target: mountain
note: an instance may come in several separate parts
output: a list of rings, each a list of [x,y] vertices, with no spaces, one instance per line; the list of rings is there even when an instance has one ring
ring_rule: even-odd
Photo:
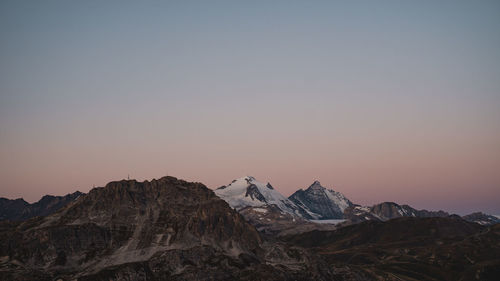
[[[463,216],[462,218],[468,221],[477,223],[483,225],[491,225],[500,223],[500,219],[498,217],[490,215],[485,214],[481,212],[476,212],[471,214]]]
[[[449,216],[449,213],[442,211],[438,211],[418,210],[413,208],[408,205],[400,205],[393,202],[384,202],[375,205],[370,208],[370,212],[378,216],[383,220],[386,220],[401,217],[445,217]]]
[[[299,211],[297,206],[292,202],[272,187],[271,183],[264,183],[257,181],[253,176],[247,176],[232,181],[229,185],[220,187],[215,190],[215,194],[227,202],[232,207],[237,210],[240,210],[247,207],[260,207],[274,205],[281,211],[285,212],[292,215],[297,215]]]
[[[500,224],[487,227],[465,221],[459,216],[445,218],[439,217],[424,218],[412,217],[402,217],[387,221],[368,221],[340,228],[333,231],[313,231],[296,235],[287,236],[282,238],[286,242],[310,249],[320,255],[332,268],[343,268],[342,280],[485,280],[497,280],[500,273],[500,259],[498,259],[500,251]]]
[[[327,230],[331,230],[337,227],[335,224],[327,223],[322,223],[312,222],[302,218],[282,211],[275,205],[266,205],[259,207],[247,207],[243,208],[238,211],[244,218],[258,230],[261,234],[272,237],[276,237],[310,231],[316,229]]]
[[[111,182],[104,187],[93,188],[87,195],[81,196],[71,204],[46,217],[36,217],[23,222],[0,221],[0,280],[332,280],[332,271],[319,259],[305,250],[280,243],[269,244],[264,242],[258,232],[238,213],[201,183],[191,183],[171,177],[165,177],[157,180],[138,182],[134,180],[126,180]]]
[[[257,228],[260,233],[265,235],[278,236],[309,231],[313,229],[331,229],[336,228],[332,225],[319,225],[307,220],[315,217],[310,216],[307,211],[295,204],[276,190],[270,183],[264,183],[260,182],[253,177],[248,176],[231,181],[229,185],[221,187],[215,190],[215,194],[225,201],[232,207],[238,211],[247,221]]]
[[[13,200],[4,198],[0,198],[0,220],[5,220],[22,221],[37,216],[46,216],[55,212],[61,208],[72,202],[82,195],[84,194],[76,190],[76,192],[62,196],[57,196],[45,195],[37,202],[30,204],[22,199],[15,199]]]
[[[392,202],[384,202],[382,203],[376,204],[370,207],[361,206],[357,205],[353,205],[346,209],[344,213],[345,218],[354,223],[369,220],[377,220],[384,221],[396,218],[405,217],[447,217],[450,215],[446,212],[442,211],[436,211],[418,210],[408,205],[400,205],[396,203]]]
[[[360,222],[340,227],[313,223],[296,215],[293,202],[286,204],[287,200],[269,185],[261,183],[250,177],[239,179],[220,189],[238,209],[238,211],[201,183],[191,183],[172,177],[164,177],[157,180],[138,182],[134,180],[115,181],[80,196],[54,213],[21,221],[0,220],[0,280],[199,280],[444,280],[496,280],[500,273],[499,254],[500,224],[486,226],[467,221],[456,215],[445,217],[418,217],[430,214],[439,215],[443,213],[414,209],[408,206],[387,202],[370,207],[352,205],[345,209],[346,217],[350,210]],[[25,200],[10,200],[10,205],[27,206]],[[469,219],[484,219],[485,214],[472,214]]]
[[[312,219],[319,219],[323,220],[328,219],[340,219],[344,218],[344,210],[353,205],[351,201],[347,199],[344,195],[331,189],[328,189],[322,186],[319,181],[316,181],[305,190],[301,189],[292,194],[288,199],[305,211],[303,215],[305,218]]]

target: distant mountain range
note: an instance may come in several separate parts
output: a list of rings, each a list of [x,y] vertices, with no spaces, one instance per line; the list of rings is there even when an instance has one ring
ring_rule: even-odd
[[[497,280],[499,275],[500,225],[493,222],[495,217],[477,213],[462,217],[441,212],[430,212],[392,203],[383,203],[370,207],[356,205],[339,193],[323,187],[317,182],[286,199],[271,184],[259,182],[254,177],[244,177],[214,191],[199,183],[190,183],[170,176],[148,181],[123,180],[108,183],[105,187],[94,188],[87,194],[76,193],[61,197],[49,196],[31,205],[22,200],[1,199],[2,218],[11,217],[0,221],[0,280],[108,280],[305,280],[348,280]],[[322,218],[322,223],[333,219],[346,221],[339,225],[315,223]],[[338,219],[339,209],[343,211],[342,219]],[[465,220],[479,221],[474,223]]]
[[[63,207],[72,202],[79,197],[85,194],[78,191],[62,196],[45,195],[37,202],[31,204],[22,199],[16,199],[12,200],[5,198],[0,198],[0,220],[22,221],[37,216],[46,216],[53,213]]]
[[[370,206],[361,206],[353,203],[341,193],[334,190],[323,187],[319,181],[315,181],[306,189],[300,189],[287,198],[280,193],[269,183],[260,182],[250,175],[232,181],[229,185],[220,187],[215,190],[215,194],[227,202],[232,207],[241,212],[248,219],[253,221],[264,229],[268,227],[276,228],[274,221],[270,219],[268,214],[278,211],[295,220],[300,219],[304,221],[332,220],[346,224],[357,223],[370,220],[383,221],[401,217],[446,217],[451,215],[444,211],[436,211],[418,210],[408,205],[402,205],[392,202],[385,202]],[[462,217],[466,220],[484,225],[496,224],[500,222],[499,218],[479,212]],[[266,208],[266,216],[262,208]],[[290,228],[288,224],[285,229]],[[272,208],[266,207],[275,206]]]
[[[384,221],[401,217],[446,217],[451,215],[444,211],[438,211],[418,210],[408,205],[402,205],[392,202],[384,202],[370,206],[363,206],[353,203],[341,193],[334,190],[323,187],[319,181],[314,181],[308,188],[298,190],[287,198],[284,196],[269,183],[261,182],[251,176],[246,176],[232,181],[229,185],[219,187],[214,191],[216,195],[224,200],[233,208],[240,212],[248,219],[253,221],[255,226],[257,223],[262,231],[271,228],[278,232],[277,219],[283,230],[290,228],[300,228],[307,227],[307,222],[314,222],[331,220],[336,223],[351,224],[369,220]],[[50,215],[85,194],[78,191],[64,196],[45,195],[37,202],[31,204],[22,199],[12,199],[0,198],[0,220],[22,221],[33,217]],[[484,225],[489,225],[500,223],[500,218],[480,212],[476,212],[461,217],[466,220]]]

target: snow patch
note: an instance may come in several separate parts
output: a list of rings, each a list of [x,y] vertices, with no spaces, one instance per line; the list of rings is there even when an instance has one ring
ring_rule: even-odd
[[[344,219],[328,219],[326,220],[310,220],[311,222],[321,224],[337,224],[347,221]]]
[[[338,192],[335,191],[330,189],[331,190],[325,190],[327,197],[337,205],[342,212],[348,207],[349,207],[349,202],[342,193]]]
[[[254,211],[261,213],[267,213],[267,209],[261,208],[253,208]]]

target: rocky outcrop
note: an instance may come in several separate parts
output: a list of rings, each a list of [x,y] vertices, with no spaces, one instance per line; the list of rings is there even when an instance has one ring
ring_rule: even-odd
[[[15,199],[13,200],[4,198],[0,198],[0,220],[5,220],[22,221],[38,216],[46,216],[55,212],[70,203],[83,194],[77,190],[76,192],[62,196],[45,195],[37,202],[31,204],[22,199]]]

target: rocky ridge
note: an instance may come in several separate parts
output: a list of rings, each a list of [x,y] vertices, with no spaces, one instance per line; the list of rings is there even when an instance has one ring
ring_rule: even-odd
[[[22,199],[14,199],[0,198],[0,220],[22,221],[38,216],[46,216],[51,214],[75,200],[80,196],[85,194],[78,191],[62,196],[45,195],[37,202],[31,204]]]

